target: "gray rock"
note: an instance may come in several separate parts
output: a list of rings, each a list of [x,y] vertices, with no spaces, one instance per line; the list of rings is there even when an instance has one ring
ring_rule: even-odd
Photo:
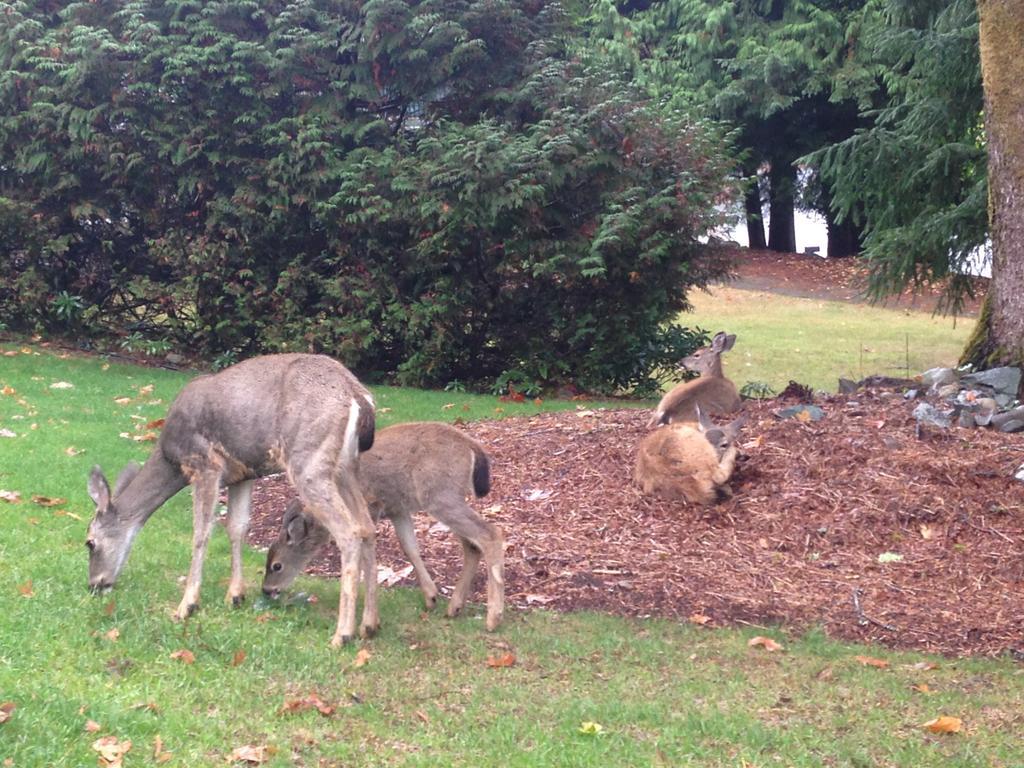
[[[960,390],[959,384],[948,384],[940,387],[935,391],[940,397],[947,398],[955,398],[958,394]]]
[[[989,387],[997,393],[1016,397],[1021,381],[1022,370],[1016,367],[1004,366],[965,375],[961,379],[966,386],[982,386]]]
[[[859,383],[846,378],[840,377],[838,380],[838,391],[842,394],[851,394],[857,391],[859,387]]]
[[[920,375],[922,385],[936,392],[941,387],[957,383],[958,376],[955,370],[951,368],[938,367],[926,371]]]
[[[912,413],[919,423],[928,424],[944,428],[949,428],[952,424],[953,410],[945,411],[941,411],[934,406],[926,402],[923,402],[918,404]]]
[[[1002,413],[995,414],[991,418],[990,423],[993,428],[1003,432],[1013,432],[1020,431],[1024,426],[1024,405]]]
[[[919,389],[910,389],[903,393],[904,399],[909,400],[916,399],[919,395]]]
[[[825,414],[824,410],[817,406],[813,405],[797,405],[782,409],[776,412],[776,416],[783,419],[790,418],[794,418],[816,422],[824,418]],[[806,418],[800,415],[806,413]]]
[[[969,408],[962,408],[957,415],[957,423],[959,427],[972,429],[977,426],[976,415]]]
[[[998,393],[994,395],[994,399],[1000,408],[1007,408],[1015,401],[1015,397],[1005,394]]]
[[[165,357],[165,361],[172,365],[179,365],[184,362],[184,357],[178,353],[170,352]]]
[[[1024,482],[1024,463],[1019,468],[1017,473],[1015,474],[1015,478],[1019,481]]]

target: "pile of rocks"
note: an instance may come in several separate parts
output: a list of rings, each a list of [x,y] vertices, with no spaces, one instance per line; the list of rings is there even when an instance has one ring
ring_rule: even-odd
[[[907,389],[904,396],[909,400],[923,395],[938,397],[941,406],[922,401],[915,409],[914,414],[918,422],[948,428],[955,423],[962,428],[988,427],[1003,432],[1024,431],[1024,408],[1017,399],[1022,377],[1021,369],[1014,367],[1000,367],[972,373],[963,373],[951,368],[932,368],[919,377],[920,388]]]

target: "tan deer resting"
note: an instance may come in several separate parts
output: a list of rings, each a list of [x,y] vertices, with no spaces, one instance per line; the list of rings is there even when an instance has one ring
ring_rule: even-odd
[[[727,484],[734,470],[738,451],[736,441],[740,428],[745,420],[743,416],[722,427],[717,427],[710,423],[698,407],[698,425],[681,422],[662,426],[644,436],[639,445],[635,477],[643,492],[674,500],[684,498],[690,502],[706,505],[713,503],[720,497],[731,495]]]
[[[401,548],[413,566],[428,609],[435,606],[438,591],[419,554],[412,514],[421,510],[448,526],[461,541],[464,559],[463,569],[448,606],[447,616],[457,616],[467,599],[481,554],[487,567],[487,629],[494,630],[502,620],[504,601],[504,541],[498,528],[478,515],[466,502],[468,495],[485,496],[490,487],[489,460],[481,445],[450,425],[428,422],[394,425],[378,432],[372,449],[360,457],[359,480],[374,519],[391,519]],[[269,548],[263,586],[264,593],[273,596],[288,587],[320,548],[329,540],[323,528],[303,515],[301,501],[295,500],[287,508],[277,540]]]
[[[736,337],[719,331],[709,346],[701,348],[681,361],[681,367],[700,374],[697,379],[679,383],[663,396],[647,425],[650,428],[673,422],[697,422],[697,405],[706,414],[719,414],[736,412],[742,405],[735,384],[724,376],[720,355],[733,347]]]
[[[174,617],[185,620],[198,606],[202,569],[220,487],[228,486],[227,530],[231,540],[232,564],[227,600],[237,606],[244,597],[241,555],[248,524],[253,479],[283,469],[299,492],[308,513],[329,531],[344,555],[338,623],[331,644],[347,643],[354,636],[360,566],[366,578],[366,595],[360,630],[365,637],[378,630],[374,526],[357,481],[358,453],[372,446],[374,433],[374,407],[371,395],[345,367],[329,357],[304,354],[259,356],[187,383],[171,405],[160,436],[143,467],[130,463],[119,476],[112,494],[99,466],[93,468],[87,487],[97,509],[88,529],[89,584],[94,593],[114,586],[138,532],[158,507],[186,485],[193,485],[193,553],[184,593]]]

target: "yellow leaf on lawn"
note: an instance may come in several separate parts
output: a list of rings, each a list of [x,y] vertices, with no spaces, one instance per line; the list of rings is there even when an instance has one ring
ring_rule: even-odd
[[[748,646],[753,647],[761,646],[767,651],[772,652],[784,650],[784,647],[779,643],[770,638],[761,636],[757,636],[748,641]]]
[[[15,703],[9,701],[0,703],[0,724],[7,722],[11,717],[12,713],[16,707]]]
[[[489,656],[486,662],[487,666],[493,668],[502,668],[515,666],[516,658],[512,652],[507,652],[499,656]]]
[[[119,397],[114,399],[114,402],[120,405],[126,405],[132,402],[132,398],[126,397]]]
[[[920,693],[930,693],[931,691],[930,687],[925,683],[921,683],[912,686],[912,690],[916,691]]]
[[[16,394],[16,390],[8,385],[6,385],[0,390],[0,394],[6,396],[10,396]]]
[[[78,449],[73,446],[70,446],[64,450],[65,454],[72,457],[79,455],[84,453],[84,449]]]
[[[957,733],[961,731],[962,727],[962,722],[960,718],[949,716],[941,716],[922,724],[921,727],[933,733]]]
[[[63,509],[59,509],[54,511],[54,516],[61,516],[68,517],[74,520],[78,521],[82,520],[81,516],[69,511]]]
[[[353,663],[355,667],[362,667],[368,663],[371,657],[370,651],[366,647],[360,648],[356,655]]]
[[[147,396],[153,393],[154,386],[151,384],[140,387],[138,391],[140,396]]]
[[[889,662],[875,658],[861,655],[857,655],[853,658],[863,665],[879,668],[886,668],[890,666]]]
[[[195,656],[189,649],[180,649],[170,654],[170,658],[179,660],[186,664],[193,664],[195,661]]]
[[[47,507],[59,506],[67,503],[67,499],[50,497],[36,494],[31,497],[32,502],[38,505]]]
[[[125,754],[131,749],[132,743],[130,740],[121,741],[115,736],[105,736],[93,742],[92,749],[99,753],[99,757],[100,765],[106,768],[120,768]]]
[[[119,639],[120,635],[120,631],[115,627],[105,633],[105,637],[110,641],[115,642]]]
[[[600,735],[604,730],[603,726],[597,722],[589,721],[583,721],[578,729],[579,733],[590,735]]]

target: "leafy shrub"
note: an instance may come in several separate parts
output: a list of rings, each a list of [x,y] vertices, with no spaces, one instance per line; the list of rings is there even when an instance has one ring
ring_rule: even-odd
[[[15,327],[56,328],[72,319],[86,332],[165,338],[222,362],[258,352],[307,349],[332,353],[363,374],[395,376],[401,382],[435,387],[456,379],[479,389],[511,370],[537,385],[571,380],[590,390],[649,388],[687,338],[682,330],[661,330],[685,305],[685,290],[718,276],[721,265],[697,243],[718,221],[714,211],[727,195],[728,162],[710,129],[648,103],[572,42],[573,26],[559,5],[517,0],[457,3],[390,0],[181,4],[138,0],[129,4],[72,4],[60,16],[21,2],[0,19],[0,185],[13,199],[0,208],[0,226],[13,236],[0,245],[0,279],[20,282],[27,299],[17,302],[0,287],[0,302]],[[79,309],[60,296],[81,297]]]

